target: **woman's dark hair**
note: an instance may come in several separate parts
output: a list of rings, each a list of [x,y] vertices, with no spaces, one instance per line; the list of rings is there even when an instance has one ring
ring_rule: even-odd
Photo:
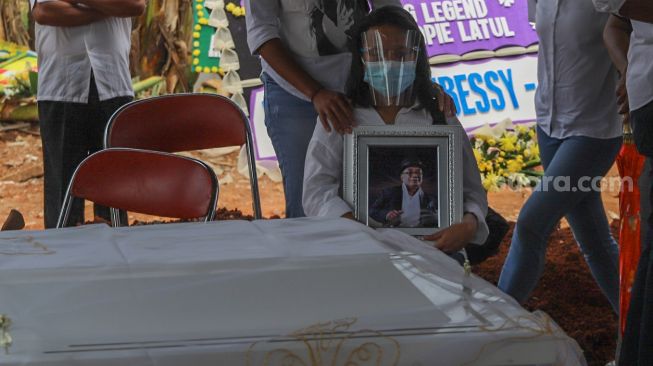
[[[370,87],[364,80],[364,68],[361,51],[363,33],[373,27],[385,25],[391,25],[406,30],[413,30],[420,36],[419,53],[416,64],[416,75],[413,88],[415,96],[419,104],[418,109],[426,108],[432,116],[434,124],[445,124],[446,120],[443,113],[439,111],[436,96],[436,91],[432,84],[430,68],[425,44],[418,26],[413,17],[401,7],[395,6],[386,6],[375,10],[360,20],[348,32],[351,38],[350,46],[352,55],[351,73],[346,86],[346,95],[352,102],[354,106],[370,107],[372,103]]]

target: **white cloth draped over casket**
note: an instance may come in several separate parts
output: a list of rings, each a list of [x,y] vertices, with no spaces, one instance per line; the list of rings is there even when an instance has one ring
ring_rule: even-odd
[[[0,233],[0,312],[13,320],[9,332],[14,340],[8,355],[0,353],[1,365],[142,365],[146,366],[185,365],[346,365],[349,360],[358,365],[585,365],[580,349],[544,314],[530,314],[493,286],[475,276],[465,276],[461,267],[447,256],[420,241],[395,230],[375,231],[346,219],[303,218],[290,220],[236,221],[158,225],[114,229],[103,225],[44,231]]]

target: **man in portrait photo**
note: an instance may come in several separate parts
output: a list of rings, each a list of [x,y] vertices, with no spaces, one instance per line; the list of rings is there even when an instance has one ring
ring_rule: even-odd
[[[423,163],[417,159],[403,159],[399,170],[401,185],[396,186],[384,189],[378,198],[374,200],[369,209],[369,214],[371,218],[377,221],[386,227],[437,227],[438,223],[436,197],[430,195],[423,191],[422,187],[423,179]]]

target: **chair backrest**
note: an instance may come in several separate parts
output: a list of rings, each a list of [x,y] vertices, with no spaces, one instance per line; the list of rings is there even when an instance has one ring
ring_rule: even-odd
[[[193,93],[173,94],[139,100],[127,104],[115,112],[109,121],[105,133],[104,148],[123,147],[171,152],[178,152],[230,146],[246,145],[249,167],[249,172],[255,218],[262,218],[251,131],[247,118],[239,107],[229,99],[215,94]]]
[[[105,147],[124,147],[171,152],[187,151],[246,144],[249,125],[245,116],[238,106],[229,99],[215,94],[172,94],[134,101],[124,106],[114,113],[107,126],[105,136]]]
[[[56,227],[64,227],[74,197],[83,198],[105,206],[141,213],[159,216],[187,219],[205,217],[206,221],[213,219],[218,197],[218,185],[216,176],[211,168],[199,160],[161,152],[120,148],[101,150],[93,154],[80,163],[70,181],[58,222]]]

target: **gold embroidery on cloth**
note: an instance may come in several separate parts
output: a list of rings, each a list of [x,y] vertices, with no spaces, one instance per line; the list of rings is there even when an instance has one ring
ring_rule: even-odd
[[[303,342],[305,352],[295,351],[285,348],[280,348],[265,352],[262,363],[252,363],[254,349],[262,342],[255,342],[249,348],[246,355],[246,365],[251,366],[257,365],[270,366],[360,366],[368,365],[373,366],[390,365],[395,366],[399,364],[400,354],[400,345],[395,339],[385,336],[380,332],[369,330],[361,330],[350,332],[349,329],[356,323],[357,319],[351,318],[315,324],[292,333],[288,335],[295,341]],[[343,348],[354,346],[358,338],[363,342],[347,353],[343,352]],[[380,338],[378,342],[365,341],[370,338]],[[383,342],[385,346],[379,343]]]

